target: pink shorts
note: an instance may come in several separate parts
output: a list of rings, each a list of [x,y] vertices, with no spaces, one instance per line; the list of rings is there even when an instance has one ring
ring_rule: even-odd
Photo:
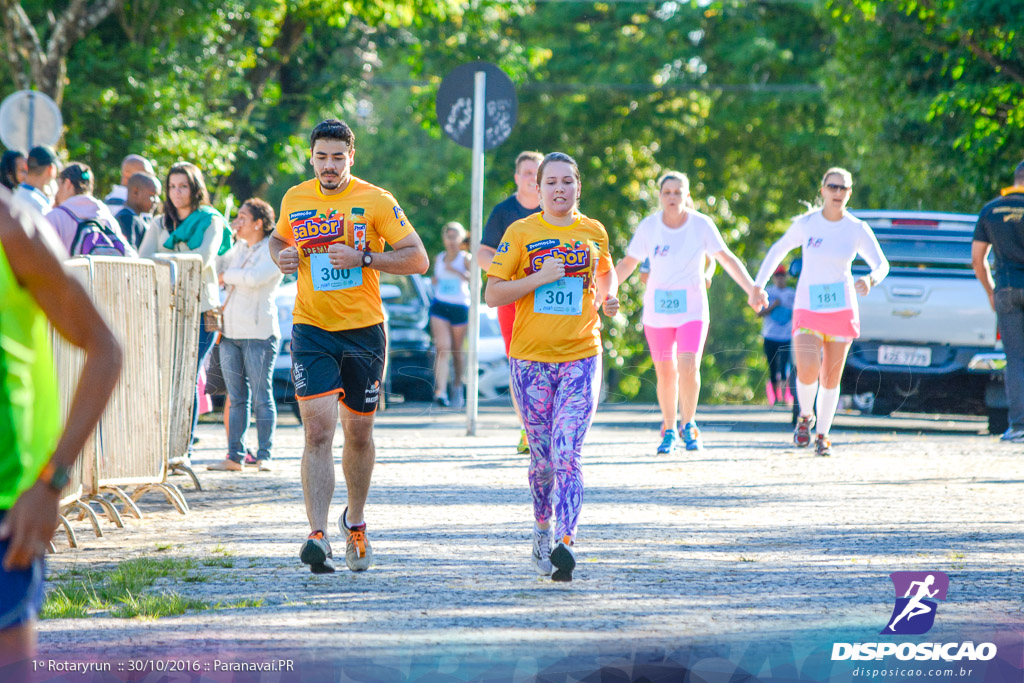
[[[663,362],[673,359],[677,354],[687,353],[702,354],[707,334],[708,326],[705,321],[692,321],[677,327],[658,327],[644,326],[644,331],[653,360],[657,362]]]

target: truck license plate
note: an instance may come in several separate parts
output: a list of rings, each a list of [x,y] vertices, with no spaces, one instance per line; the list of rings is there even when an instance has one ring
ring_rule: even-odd
[[[914,347],[900,346],[880,345],[878,349],[878,364],[891,365],[902,365],[920,367],[925,367],[930,365],[931,361],[931,349],[926,347]]]

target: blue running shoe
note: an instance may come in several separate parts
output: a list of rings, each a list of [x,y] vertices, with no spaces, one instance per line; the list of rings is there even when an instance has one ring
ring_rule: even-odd
[[[700,432],[695,422],[688,422],[680,428],[679,433],[684,442],[686,451],[695,451],[704,449],[700,436]]]
[[[657,454],[672,454],[676,447],[678,438],[674,429],[666,429],[663,433],[663,438],[657,449]]]

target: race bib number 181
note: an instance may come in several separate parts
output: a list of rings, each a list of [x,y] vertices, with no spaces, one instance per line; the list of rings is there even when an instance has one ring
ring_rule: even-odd
[[[336,291],[361,286],[363,282],[362,271],[361,267],[341,269],[336,269],[331,265],[328,253],[318,253],[310,255],[311,276],[315,291]]]
[[[826,284],[814,285],[809,286],[810,309],[813,311],[846,308],[847,304],[846,299],[846,291],[844,282]]]

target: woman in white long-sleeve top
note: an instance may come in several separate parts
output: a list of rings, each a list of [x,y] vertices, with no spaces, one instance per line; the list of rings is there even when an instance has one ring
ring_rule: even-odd
[[[764,297],[763,289],[771,275],[789,251],[797,247],[802,248],[802,267],[796,289],[792,321],[793,331],[793,348],[797,373],[797,390],[800,415],[794,434],[794,441],[799,448],[810,445],[810,430],[817,425],[815,451],[818,456],[831,456],[831,442],[828,436],[839,398],[839,386],[850,345],[861,334],[857,295],[864,296],[886,276],[889,266],[869,225],[845,211],[852,189],[852,175],[843,168],[831,168],[824,174],[819,192],[824,200],[822,206],[796,218],[790,228],[769,250],[756,278],[757,289],[750,295],[751,303]],[[851,271],[852,260],[859,254],[871,269],[870,273],[855,280]]]
[[[208,193],[200,169],[190,162],[178,162],[169,169],[165,183],[164,213],[154,219],[139,248],[140,257],[150,257],[158,253],[196,254],[203,259],[202,281],[200,295],[200,310],[204,313],[220,306],[216,258],[231,246],[226,219],[210,205]],[[210,330],[201,322],[198,329],[199,349],[196,378],[205,358],[212,348],[216,330]],[[194,398],[192,430],[194,434],[198,418],[198,388]],[[190,439],[189,456],[193,450]]]
[[[221,279],[226,290],[224,308],[224,330],[219,349],[221,366],[230,402],[228,421],[228,453],[224,460],[209,466],[212,470],[241,471],[246,454],[245,435],[249,424],[251,411],[255,411],[258,440],[257,463],[260,471],[269,471],[276,423],[276,408],[272,391],[272,372],[280,345],[281,335],[274,296],[283,276],[269,253],[269,236],[276,226],[275,213],[272,207],[263,200],[252,198],[244,202],[232,224],[238,240],[221,261]]]

